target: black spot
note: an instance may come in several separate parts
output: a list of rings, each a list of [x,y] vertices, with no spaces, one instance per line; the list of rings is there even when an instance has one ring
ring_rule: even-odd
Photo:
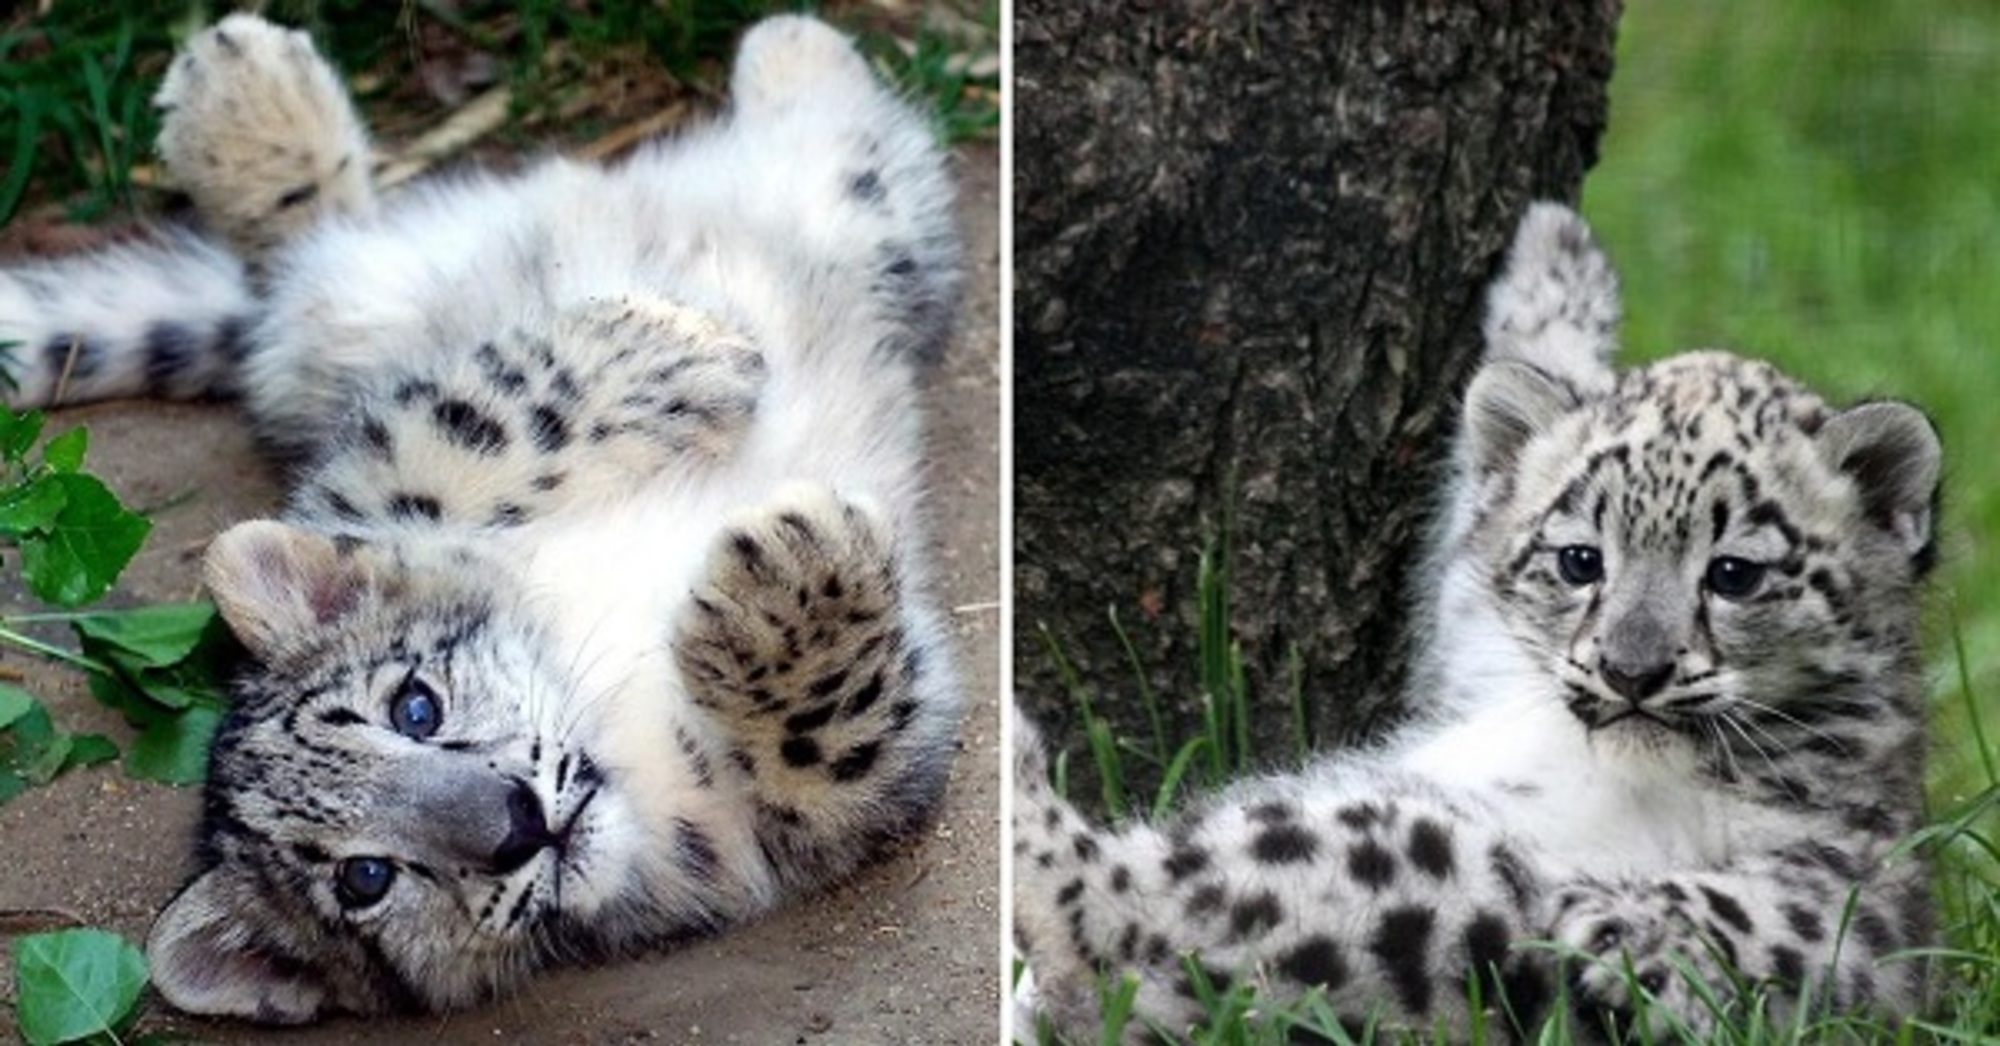
[[[1209,883],[1197,888],[1190,896],[1185,908],[1185,914],[1190,918],[1199,918],[1213,915],[1221,909],[1226,901],[1226,891],[1220,884]]]
[[[1781,910],[1793,932],[1802,940],[1808,943],[1817,943],[1825,937],[1823,922],[1818,914],[1796,903],[1786,903]]]
[[[365,443],[377,457],[387,460],[394,457],[394,442],[392,433],[382,420],[372,415],[364,415],[361,424],[361,434]]]
[[[1313,833],[1298,825],[1289,823],[1278,823],[1269,827],[1254,839],[1251,846],[1251,854],[1256,860],[1269,864],[1296,863],[1311,860],[1318,850],[1319,840]]]
[[[278,198],[277,205],[280,210],[288,209],[305,204],[313,200],[318,195],[319,187],[316,183],[307,183],[287,191]]]
[[[543,405],[534,407],[530,412],[529,425],[530,437],[537,449],[545,453],[553,453],[565,447],[570,439],[569,427],[565,416],[553,407]]]
[[[433,420],[448,441],[464,448],[483,455],[494,455],[503,451],[509,442],[503,425],[464,400],[448,399],[439,401],[433,408]]]
[[[1867,945],[1875,956],[1881,956],[1892,950],[1894,946],[1893,934],[1887,922],[1879,912],[1870,907],[1861,907],[1856,913],[1853,924],[1856,933],[1863,943]]]
[[[849,185],[849,191],[852,196],[863,203],[874,205],[882,203],[886,197],[886,191],[878,171],[870,169],[854,177]]]
[[[787,738],[780,746],[780,755],[788,765],[797,768],[815,765],[822,760],[822,753],[816,741],[810,737],[797,736]]]
[[[1386,816],[1381,807],[1368,801],[1340,808],[1336,813],[1336,818],[1344,825],[1357,831],[1364,830],[1375,824],[1386,822]]]
[[[1700,885],[1699,890],[1706,899],[1712,911],[1740,933],[1749,933],[1753,927],[1747,913],[1735,899],[1705,885]]]
[[[226,360],[232,363],[241,363],[249,355],[251,346],[247,337],[249,322],[247,318],[240,316],[231,316],[220,321],[214,333],[214,349]]]
[[[366,718],[350,709],[344,708],[333,708],[321,712],[318,717],[321,722],[333,726],[341,726],[358,725],[367,722]]]
[[[1289,803],[1274,800],[1256,804],[1245,811],[1245,818],[1254,823],[1274,825],[1290,820],[1293,815],[1293,810]]]
[[[1507,954],[1511,936],[1504,920],[1490,912],[1480,910],[1467,925],[1463,938],[1468,962],[1481,987],[1481,1001],[1489,1006],[1497,1002],[1496,995],[1504,991],[1504,978],[1503,967]]]
[[[401,519],[421,519],[436,521],[442,519],[442,506],[436,499],[428,496],[408,493],[398,493],[390,497],[386,504],[386,509],[390,516]]]
[[[1109,883],[1111,890],[1115,893],[1122,893],[1127,891],[1131,884],[1131,872],[1126,866],[1121,864],[1113,867],[1110,874]]]
[[[719,857],[712,840],[692,822],[684,818],[676,818],[676,854],[682,869],[692,878],[700,882],[712,882],[719,865]]]
[[[1776,977],[1786,985],[1795,988],[1803,983],[1805,971],[1804,957],[1796,949],[1781,944],[1771,947],[1770,957]]]
[[[1383,889],[1394,880],[1396,872],[1395,860],[1390,852],[1371,839],[1363,841],[1351,847],[1348,853],[1348,871],[1357,882],[1376,890]]]
[[[1209,863],[1209,855],[1205,850],[1191,846],[1183,846],[1170,853],[1163,863],[1163,868],[1174,882],[1178,882],[1203,870]]]
[[[145,384],[150,395],[161,396],[175,389],[177,380],[193,368],[200,350],[198,338],[189,328],[170,322],[158,322],[149,327],[144,336],[143,348]]]
[[[845,669],[839,669],[811,683],[808,688],[809,694],[814,697],[824,697],[837,691],[847,681],[847,673]]]
[[[1056,896],[1056,903],[1060,906],[1067,906],[1074,903],[1083,893],[1085,886],[1083,879],[1079,877],[1072,880],[1059,890]]]
[[[408,406],[419,400],[433,400],[439,397],[440,391],[435,383],[425,380],[413,380],[402,383],[394,392],[394,401],[401,406]]]
[[[819,729],[829,722],[837,708],[837,702],[827,702],[802,712],[796,713],[786,718],[784,722],[784,729],[788,734],[795,735],[810,733]]]
[[[879,698],[883,690],[883,678],[881,672],[877,670],[863,686],[847,699],[844,710],[844,717],[851,718],[858,716],[867,711]]]
[[[1400,907],[1386,912],[1367,945],[1367,950],[1375,956],[1404,1010],[1413,1015],[1427,1014],[1433,988],[1428,973],[1428,956],[1435,915],[1428,909],[1416,907]]]
[[[1282,918],[1282,910],[1275,894],[1269,891],[1263,891],[1238,901],[1231,909],[1231,937],[1237,941],[1261,934],[1278,925]]]
[[[834,780],[845,782],[855,780],[867,774],[879,756],[880,742],[873,740],[856,745],[830,767]]]
[[[1279,958],[1278,970],[1295,982],[1305,987],[1321,987],[1328,992],[1336,991],[1346,983],[1350,974],[1339,947],[1332,939],[1324,935],[1314,935]]]
[[[1412,825],[1407,850],[1408,858],[1416,867],[1434,878],[1442,880],[1453,873],[1455,866],[1450,829],[1428,818],[1417,818]]]
[[[489,520],[492,525],[506,527],[517,526],[527,521],[529,514],[525,507],[512,503],[501,503],[494,508]]]
[[[1079,860],[1088,863],[1094,861],[1098,856],[1099,848],[1094,838],[1087,834],[1079,832],[1073,838],[1073,848]]]

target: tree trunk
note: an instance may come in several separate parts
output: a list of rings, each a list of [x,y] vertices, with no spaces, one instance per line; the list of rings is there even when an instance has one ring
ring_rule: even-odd
[[[1074,736],[1074,710],[1041,635],[1044,627],[1127,736],[1147,736],[1132,669],[1105,612],[1115,608],[1156,691],[1186,732],[1200,704],[1196,656],[1196,559],[1205,542],[1228,543],[1233,634],[1241,643],[1261,752],[1289,751],[1289,650],[1299,652],[1310,733],[1323,745],[1378,728],[1394,714],[1405,650],[1403,605],[1458,389],[1477,356],[1484,286],[1528,201],[1575,198],[1605,123],[1618,0],[1392,2],[1388,0],[1019,0],[1015,36],[1015,566],[1017,693],[1058,742]]]

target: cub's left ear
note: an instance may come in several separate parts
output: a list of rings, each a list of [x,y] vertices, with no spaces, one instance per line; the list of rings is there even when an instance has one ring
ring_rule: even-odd
[[[1825,461],[1855,481],[1867,519],[1894,537],[1922,573],[1934,556],[1935,519],[1941,464],[1941,445],[1934,426],[1922,412],[1904,402],[1878,401],[1858,405],[1831,416],[1817,433],[1817,443]]]

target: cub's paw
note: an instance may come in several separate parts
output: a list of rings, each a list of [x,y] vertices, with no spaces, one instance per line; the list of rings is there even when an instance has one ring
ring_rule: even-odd
[[[603,463],[617,462],[637,478],[686,459],[722,460],[737,448],[752,419],[768,373],[764,357],[752,343],[708,314],[655,300],[619,299],[577,305],[560,314],[554,329],[554,356],[573,375],[567,387],[588,404],[572,416],[592,420],[572,433],[581,420],[561,419],[565,443],[573,435],[591,446],[590,455]]]
[[[780,108],[799,99],[815,98],[831,90],[872,89],[875,83],[867,64],[848,38],[816,18],[794,15],[783,15],[762,20],[742,40],[732,74],[731,96],[739,112],[753,113]]]
[[[1549,934],[1567,960],[1570,1000],[1582,1023],[1597,1030],[1609,1023],[1622,1035],[1651,1035],[1650,1041],[1675,1041],[1673,1035],[1689,1032],[1704,1039],[1736,990],[1728,963],[1733,945],[1725,936],[1707,937],[1695,923],[1684,891],[1671,884],[1611,884],[1587,880],[1567,886],[1554,895],[1554,919]]]
[[[720,732],[731,739],[733,762],[749,775],[771,821],[822,839],[866,827],[870,819],[896,815],[878,800],[882,789],[903,789],[914,764],[926,757],[903,739],[904,731],[921,712],[914,684],[923,667],[923,652],[913,645],[901,621],[893,533],[876,510],[820,486],[799,486],[734,521],[711,554],[707,573],[679,626],[675,656],[696,703],[716,716]]]
[[[205,221],[253,259],[328,213],[366,212],[373,207],[369,146],[362,126],[335,72],[317,53],[306,33],[279,28],[254,15],[234,14],[190,39],[175,57],[153,102],[164,113],[157,148],[175,183],[190,195]]]

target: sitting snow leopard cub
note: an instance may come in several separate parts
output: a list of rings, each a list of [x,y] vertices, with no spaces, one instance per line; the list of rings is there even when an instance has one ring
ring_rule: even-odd
[[[726,926],[843,877],[922,825],[939,799],[955,744],[960,697],[925,570],[915,366],[944,349],[961,279],[949,180],[926,123],[878,83],[846,38],[807,17],[763,21],[743,39],[725,117],[608,170],[552,160],[518,177],[441,183],[377,203],[357,114],[305,36],[238,14],[190,40],[165,78],[160,151],[215,233],[0,273],[0,340],[19,342],[16,403],[51,404],[128,395],[241,395],[261,436],[295,465],[293,494],[279,520],[242,523],[216,538],[206,557],[207,586],[252,659],[214,745],[195,875],[157,918],[148,945],[153,983],[179,1009],[272,1022],[304,1022],[328,1013],[465,1007],[550,964],[622,957]]]
[[[1546,203],[1529,211],[1489,305],[1487,358],[1468,390],[1424,616],[1429,629],[1410,701],[1422,717],[1374,750],[1330,756],[1300,773],[1240,783],[1165,824],[1093,828],[1048,789],[1042,752],[1030,728],[1016,747],[1015,920],[1044,1010],[1069,1032],[1094,1035],[1100,975],[1139,977],[1138,1014],[1170,1032],[1200,1018],[1183,960],[1192,954],[1216,986],[1244,978],[1280,999],[1319,987],[1342,1017],[1467,1034],[1470,990],[1524,1030],[1566,998],[1587,1031],[1706,1031],[1743,984],[1771,987],[1774,1009],[1915,1011],[1924,995],[1922,966],[1893,954],[1929,942],[1931,916],[1923,863],[1891,850],[1920,823],[1924,755],[1917,642],[1919,582],[1930,563],[1941,447],[1922,413],[1893,401],[1835,409],[1767,365],[1718,352],[1695,352],[1618,374],[1608,365],[1618,308],[1614,276],[1579,217]]]

